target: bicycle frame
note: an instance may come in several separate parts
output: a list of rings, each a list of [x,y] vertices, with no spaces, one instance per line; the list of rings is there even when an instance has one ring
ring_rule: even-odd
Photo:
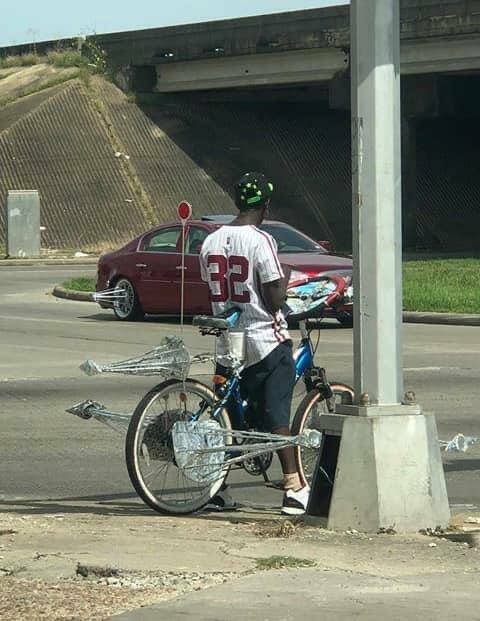
[[[223,409],[226,408],[229,413],[234,419],[234,427],[240,429],[246,429],[246,421],[245,414],[248,407],[248,402],[242,399],[240,392],[240,383],[241,373],[244,367],[242,365],[232,371],[231,377],[227,378],[226,382],[217,386],[216,392],[219,399],[216,403],[212,413],[212,418],[218,420]],[[314,382],[312,378],[315,370],[314,363],[314,352],[310,334],[307,328],[307,322],[304,320],[299,323],[301,338],[299,345],[293,354],[296,375],[295,380],[295,386],[302,378],[305,382],[307,391],[311,390],[314,386]],[[203,406],[192,420],[198,420],[204,411]],[[317,375],[323,379],[324,374],[322,369],[318,369]],[[235,407],[235,412],[232,412],[232,407],[227,408],[226,407],[228,402]]]

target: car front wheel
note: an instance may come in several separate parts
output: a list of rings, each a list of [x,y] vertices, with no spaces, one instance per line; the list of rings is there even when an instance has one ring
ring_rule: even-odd
[[[123,321],[133,321],[142,319],[145,316],[137,294],[131,282],[125,278],[120,278],[114,288],[123,290],[125,293],[124,297],[115,301],[113,307],[114,313],[117,319]]]

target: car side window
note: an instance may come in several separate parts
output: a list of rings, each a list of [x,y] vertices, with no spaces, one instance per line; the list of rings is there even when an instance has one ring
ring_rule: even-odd
[[[152,234],[144,239],[142,246],[144,252],[173,253],[177,252],[177,243],[180,232],[180,227],[163,229]]]
[[[192,226],[189,229],[186,241],[186,246],[185,250],[186,254],[200,254],[201,248],[203,243],[205,239],[211,232],[205,228]]]

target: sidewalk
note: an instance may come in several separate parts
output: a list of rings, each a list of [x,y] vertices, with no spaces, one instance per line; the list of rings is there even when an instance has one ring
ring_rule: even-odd
[[[136,621],[159,619],[269,619],[352,618],[385,618],[389,609],[391,618],[475,618],[479,593],[479,557],[477,535],[457,531],[460,542],[430,536],[366,535],[354,532],[333,533],[307,521],[293,522],[280,517],[276,509],[247,507],[232,513],[179,517],[159,516],[130,496],[122,499],[63,501],[1,501],[0,527],[0,620],[45,618],[49,620],[114,618]],[[479,530],[476,513],[466,528]],[[464,516],[456,519],[457,529],[464,528]]]
[[[419,619],[423,621],[443,621],[479,619],[480,590],[474,587],[478,577],[477,571],[469,575],[444,573],[391,577],[325,569],[305,569],[294,571],[274,571],[248,576],[231,583],[187,595],[183,598],[117,616],[118,621],[155,621],[161,619],[176,621],[191,619],[198,621],[216,621],[220,620],[239,621],[263,621],[267,620],[286,621],[308,620],[345,621],[356,619],[368,621],[378,620],[401,621]]]

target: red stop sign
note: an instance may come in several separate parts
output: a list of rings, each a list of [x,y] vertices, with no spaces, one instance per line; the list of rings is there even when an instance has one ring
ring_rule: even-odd
[[[185,221],[191,218],[192,214],[192,208],[191,204],[186,201],[181,201],[177,207],[177,213],[179,218],[183,221]]]

